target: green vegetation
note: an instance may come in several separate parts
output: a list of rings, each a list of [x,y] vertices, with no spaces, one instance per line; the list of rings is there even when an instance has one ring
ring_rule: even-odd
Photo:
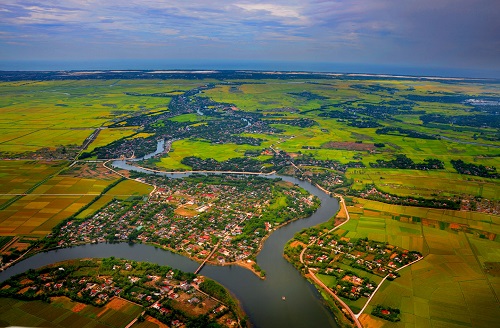
[[[199,285],[200,290],[219,300],[223,303],[227,305],[233,310],[237,310],[237,304],[227,290],[222,286],[216,282],[210,279],[207,278],[201,283]]]
[[[396,308],[386,307],[385,307],[381,305],[376,305],[373,310],[371,314],[377,317],[379,317],[389,321],[395,322],[400,321],[400,310]]]

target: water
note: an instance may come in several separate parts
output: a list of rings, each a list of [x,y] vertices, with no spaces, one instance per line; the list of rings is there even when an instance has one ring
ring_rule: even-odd
[[[321,301],[321,296],[309,282],[303,278],[295,268],[283,258],[283,248],[287,241],[291,239],[294,234],[304,228],[316,225],[330,219],[338,210],[338,202],[307,182],[292,177],[273,175],[262,175],[269,178],[279,178],[299,185],[321,199],[321,207],[309,218],[295,221],[277,230],[267,239],[261,252],[257,257],[257,261],[262,269],[266,271],[266,279],[262,280],[246,269],[236,266],[220,266],[206,265],[200,273],[219,282],[228,288],[240,301],[251,322],[257,327],[337,327],[333,316]],[[89,257],[108,257],[112,256],[139,261],[146,261],[166,265],[186,271],[194,272],[199,264],[182,256],[147,245],[122,243],[118,244],[107,244],[87,245],[41,253],[18,263],[0,274],[0,282],[13,275],[34,268],[65,260]],[[152,172],[127,164],[123,161],[114,161],[113,166],[148,173]],[[191,173],[161,174],[175,178],[183,178]],[[286,296],[286,301],[282,301],[282,296]]]

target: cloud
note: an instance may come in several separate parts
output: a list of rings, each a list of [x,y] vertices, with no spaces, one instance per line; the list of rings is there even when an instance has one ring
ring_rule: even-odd
[[[307,21],[307,18],[301,14],[298,7],[282,5],[279,5],[267,3],[260,4],[256,3],[250,4],[236,4],[235,6],[243,9],[247,11],[254,12],[262,13],[263,12],[279,18],[289,18],[294,20],[303,21]]]

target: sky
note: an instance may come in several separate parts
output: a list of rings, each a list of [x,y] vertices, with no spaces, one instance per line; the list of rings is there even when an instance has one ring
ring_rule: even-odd
[[[19,63],[28,68],[45,61],[64,63],[74,62],[87,63],[89,69],[99,63],[154,63],[165,66],[182,65],[198,68],[202,64],[230,63],[234,66],[263,62],[270,66],[296,68],[312,67],[327,69],[358,67],[360,71],[376,67],[410,68],[417,72],[432,71],[495,77],[500,77],[500,0],[365,0],[361,1],[307,0],[275,0],[271,1],[225,0],[46,0],[37,2],[26,0],[1,0],[0,5],[0,69],[19,68]]]

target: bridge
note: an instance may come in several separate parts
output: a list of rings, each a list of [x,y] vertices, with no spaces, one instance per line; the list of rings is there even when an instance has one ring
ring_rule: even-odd
[[[198,274],[209,259],[211,258],[218,248],[220,244],[220,240],[219,243],[217,243],[211,252],[201,264],[196,270],[194,273],[194,274]]]

